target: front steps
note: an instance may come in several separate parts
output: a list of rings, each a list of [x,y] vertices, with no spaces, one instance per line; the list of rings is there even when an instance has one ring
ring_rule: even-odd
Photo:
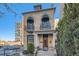
[[[44,51],[43,50],[39,50],[37,54],[37,56],[56,56],[56,50],[54,49],[50,50]]]

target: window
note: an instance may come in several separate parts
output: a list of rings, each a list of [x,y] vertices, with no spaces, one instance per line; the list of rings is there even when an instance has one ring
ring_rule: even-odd
[[[51,25],[50,24],[48,15],[44,15],[42,19],[41,25],[40,26],[41,30],[46,30],[51,28]]]
[[[28,43],[34,43],[34,35],[27,35],[27,39]]]
[[[27,31],[33,31],[34,29],[34,21],[32,17],[29,17],[27,20]]]

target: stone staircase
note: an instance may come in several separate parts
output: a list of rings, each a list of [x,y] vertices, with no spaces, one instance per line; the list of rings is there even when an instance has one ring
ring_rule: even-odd
[[[54,49],[50,50],[44,51],[43,50],[39,50],[37,54],[37,56],[56,56],[56,50]]]

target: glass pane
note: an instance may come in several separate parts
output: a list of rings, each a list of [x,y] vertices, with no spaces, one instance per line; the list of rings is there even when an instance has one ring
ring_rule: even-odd
[[[50,23],[49,22],[49,21],[45,22],[42,22],[41,27],[41,29],[50,29],[51,27]]]
[[[34,41],[34,35],[28,35],[27,37],[28,43],[33,43]]]

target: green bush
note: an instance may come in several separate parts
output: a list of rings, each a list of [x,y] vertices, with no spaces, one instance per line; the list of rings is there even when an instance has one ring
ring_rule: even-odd
[[[27,47],[27,51],[32,54],[33,54],[34,50],[34,44],[30,43],[28,43]]]

